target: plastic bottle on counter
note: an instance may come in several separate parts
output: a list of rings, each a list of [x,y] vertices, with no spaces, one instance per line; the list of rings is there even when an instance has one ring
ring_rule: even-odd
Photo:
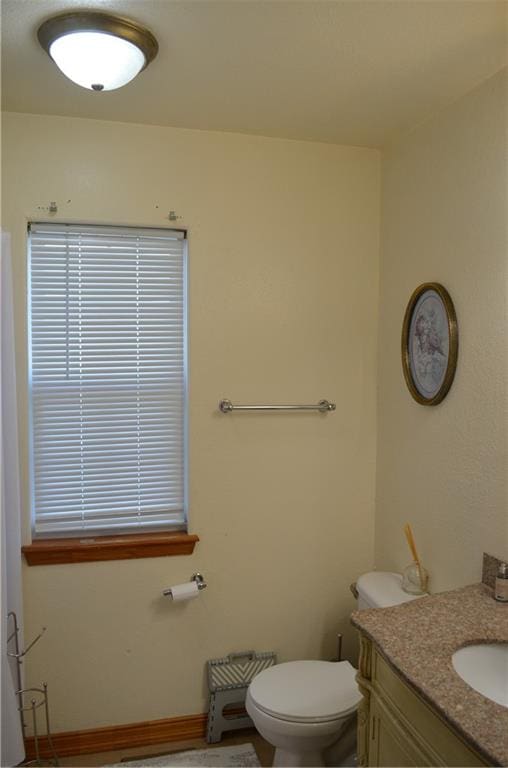
[[[499,566],[495,582],[494,596],[497,601],[502,602],[508,602],[508,564],[503,562]]]

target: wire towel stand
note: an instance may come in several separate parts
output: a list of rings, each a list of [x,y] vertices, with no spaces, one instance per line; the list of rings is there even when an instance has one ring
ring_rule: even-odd
[[[46,764],[54,766],[59,766],[58,756],[55,750],[50,729],[49,714],[49,703],[46,683],[42,683],[42,688],[32,687],[23,689],[21,670],[23,659],[30,650],[40,639],[46,630],[45,626],[29,645],[23,649],[20,648],[20,629],[15,611],[10,611],[7,615],[7,621],[11,620],[13,629],[7,637],[7,648],[11,642],[15,651],[7,651],[7,656],[16,659],[16,679],[17,686],[16,695],[18,699],[18,709],[23,739],[26,744],[27,728],[25,713],[31,712],[35,759],[22,761],[21,766],[42,766]],[[48,747],[52,754],[51,759],[42,759],[40,752],[40,743],[41,735],[38,730],[37,723],[37,710],[43,706],[46,729],[45,737]]]
[[[316,404],[301,404],[289,405],[285,404],[277,405],[273,404],[265,405],[239,405],[233,404],[229,399],[224,399],[219,402],[219,410],[223,413],[229,413],[236,410],[243,411],[317,411],[324,413],[336,410],[336,404],[325,399],[321,400]]]

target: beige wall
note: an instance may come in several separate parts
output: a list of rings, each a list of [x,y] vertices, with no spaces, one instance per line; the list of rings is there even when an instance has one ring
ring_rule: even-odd
[[[385,151],[383,164],[380,305],[376,539],[376,567],[401,570],[410,560],[402,529],[405,522],[411,522],[421,555],[430,572],[432,590],[444,590],[480,580],[483,550],[504,559],[508,558],[507,451],[507,261],[506,71],[499,74]],[[440,281],[449,291],[456,307],[459,330],[459,358],[456,379],[446,399],[436,407],[422,407],[412,399],[403,379],[400,360],[400,332],[406,304],[415,287],[425,281]]]
[[[190,259],[190,529],[202,538],[193,556],[120,562],[24,568],[26,637],[47,625],[47,634],[30,654],[26,673],[30,684],[49,681],[54,731],[63,731],[206,711],[205,660],[241,649],[277,650],[280,659],[333,656],[336,631],[346,631],[350,655],[354,644],[347,617],[354,604],[347,585],[373,564],[376,344],[378,277],[379,185],[378,151],[223,134],[10,113],[5,118],[3,134],[3,227],[12,232],[15,266],[19,388],[24,504],[27,509],[26,434],[25,293],[26,221],[48,216],[44,209],[52,199],[58,203],[58,220],[164,226],[169,209],[175,209],[189,229]],[[216,403],[225,396],[237,401],[313,402],[324,396],[338,402],[335,414],[220,415]],[[195,569],[203,572],[210,586],[195,602],[175,605],[160,597],[162,587],[187,580]]]

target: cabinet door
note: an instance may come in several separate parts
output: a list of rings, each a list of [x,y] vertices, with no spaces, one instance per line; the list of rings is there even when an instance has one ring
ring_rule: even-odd
[[[422,766],[428,764],[423,756],[419,755],[413,744],[405,736],[402,730],[382,708],[374,696],[371,699],[369,731],[370,735],[368,765],[373,766],[399,768],[413,766]]]

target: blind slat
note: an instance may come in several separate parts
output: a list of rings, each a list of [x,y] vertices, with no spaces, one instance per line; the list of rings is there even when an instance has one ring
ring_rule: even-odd
[[[185,234],[179,231],[33,223],[29,232],[30,388],[32,444],[32,502],[35,533],[39,535],[138,528],[185,528],[184,496],[185,492]]]

